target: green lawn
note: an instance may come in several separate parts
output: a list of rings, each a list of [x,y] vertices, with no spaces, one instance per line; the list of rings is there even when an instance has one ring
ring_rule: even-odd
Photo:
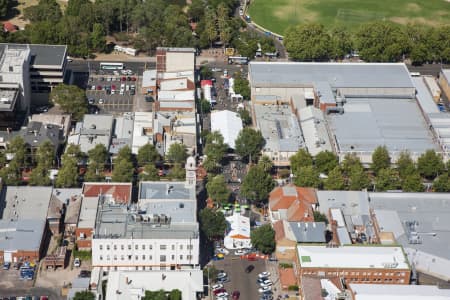
[[[248,13],[254,22],[272,31],[280,34],[284,34],[285,29],[290,25],[306,22],[318,22],[324,24],[326,27],[337,24],[342,24],[350,28],[356,28],[358,24],[365,22],[377,20],[390,20],[395,22],[404,24],[413,22],[435,26],[442,24],[450,24],[450,2],[443,0],[252,0]]]

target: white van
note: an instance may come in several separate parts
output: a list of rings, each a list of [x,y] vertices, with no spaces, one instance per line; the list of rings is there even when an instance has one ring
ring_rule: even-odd
[[[125,89],[125,84],[121,84],[120,91],[120,95],[124,95]]]

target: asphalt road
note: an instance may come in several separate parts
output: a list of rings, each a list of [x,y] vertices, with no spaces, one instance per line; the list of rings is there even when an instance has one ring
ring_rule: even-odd
[[[438,64],[426,64],[422,66],[417,66],[407,65],[408,70],[411,72],[420,72],[422,76],[423,75],[432,75],[436,77],[437,77],[439,73],[442,68],[446,69],[450,68],[450,65],[448,65],[442,64],[444,65]]]
[[[238,256],[234,256],[233,254],[228,254],[224,260],[214,262],[214,266],[219,270],[224,270],[228,275],[230,281],[224,284],[225,288],[230,295],[237,290],[240,292],[240,299],[247,300],[259,300],[258,286],[256,282],[258,274],[266,270],[265,267],[265,261],[262,260],[254,261],[241,260]],[[245,270],[248,265],[252,265],[255,267],[251,273],[246,273]]]

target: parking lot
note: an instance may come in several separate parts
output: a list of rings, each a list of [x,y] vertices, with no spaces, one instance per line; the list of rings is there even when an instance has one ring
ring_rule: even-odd
[[[259,286],[257,284],[258,274],[266,270],[266,263],[264,260],[248,261],[241,258],[230,253],[229,255],[226,255],[224,260],[214,261],[213,264],[217,270],[224,270],[228,275],[229,281],[224,284],[224,287],[230,295],[235,291],[240,291],[240,299],[251,300],[256,300],[260,299],[260,295],[258,291]],[[250,273],[246,273],[246,269],[249,265],[253,265],[254,269]],[[214,299],[212,296],[210,299]]]

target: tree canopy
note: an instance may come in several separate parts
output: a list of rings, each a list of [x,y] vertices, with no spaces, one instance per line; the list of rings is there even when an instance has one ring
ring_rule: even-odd
[[[265,224],[251,231],[251,241],[253,246],[257,249],[266,254],[270,254],[274,251],[276,246],[275,237],[275,232],[270,224]]]
[[[223,175],[218,175],[214,177],[206,184],[206,190],[207,188],[208,195],[212,200],[221,204],[223,204],[227,203],[231,194],[230,190],[228,188]]]
[[[94,293],[93,293],[89,291],[80,291],[75,293],[73,300],[94,300],[96,299]]]
[[[333,169],[333,170],[329,172],[328,176],[329,177],[325,179],[324,184],[324,189],[327,190],[344,190],[345,188],[345,183],[343,175],[341,170],[339,166],[338,166]]]
[[[433,150],[428,150],[418,158],[417,168],[421,175],[428,179],[433,179],[443,172],[445,166],[440,155]]]
[[[204,153],[207,157],[204,163],[205,168],[209,171],[216,169],[220,164],[224,157],[228,148],[228,145],[224,143],[224,139],[222,135],[219,131],[215,131],[207,134],[206,137],[205,145],[204,149]]]
[[[300,167],[294,174],[294,181],[295,185],[302,187],[312,187],[316,188],[318,187],[320,183],[319,174],[317,170],[311,165],[310,166]]]
[[[147,164],[153,163],[153,164],[161,159],[161,157],[154,145],[148,143],[138,149],[137,160],[139,166],[143,166]]]
[[[245,159],[246,157],[251,161],[256,161],[259,156],[260,152],[265,145],[265,141],[260,131],[255,130],[249,127],[244,127],[239,133],[236,139],[235,144],[235,152]]]
[[[313,158],[307,150],[302,148],[297,151],[297,153],[290,157],[291,168],[293,173],[297,174],[303,166],[304,167],[312,166],[313,162]]]
[[[58,104],[64,113],[71,114],[74,120],[80,120],[87,112],[87,103],[85,93],[85,91],[74,85],[59,84],[51,90],[50,98],[53,103]]]
[[[321,173],[327,174],[337,166],[338,166],[338,159],[336,155],[333,152],[329,151],[321,151],[315,156],[314,160],[314,164],[317,170]],[[307,165],[309,165],[309,163],[310,159],[305,157],[305,155],[306,154],[302,154],[305,158],[306,160]]]
[[[372,154],[372,162],[371,167],[375,174],[376,174],[382,169],[386,169],[390,167],[391,160],[387,148],[384,146],[378,146],[374,151]]]
[[[249,200],[254,202],[259,201],[266,201],[271,190],[275,187],[275,183],[270,174],[265,171],[260,165],[256,165],[251,167],[244,179],[241,186],[241,194]]]
[[[221,238],[224,236],[227,225],[225,218],[222,212],[207,208],[201,210],[199,216],[201,228],[206,237],[210,240]]]
[[[179,164],[185,163],[186,160],[188,155],[187,153],[187,149],[185,145],[180,143],[172,143],[174,144],[170,145],[169,149],[166,155],[168,160],[172,161]]]
[[[289,57],[295,60],[302,61],[323,61],[328,59],[330,55],[330,51],[331,47],[330,42],[330,37],[323,25],[314,23],[302,24],[290,27],[286,30],[284,38],[284,45],[289,53]]]

